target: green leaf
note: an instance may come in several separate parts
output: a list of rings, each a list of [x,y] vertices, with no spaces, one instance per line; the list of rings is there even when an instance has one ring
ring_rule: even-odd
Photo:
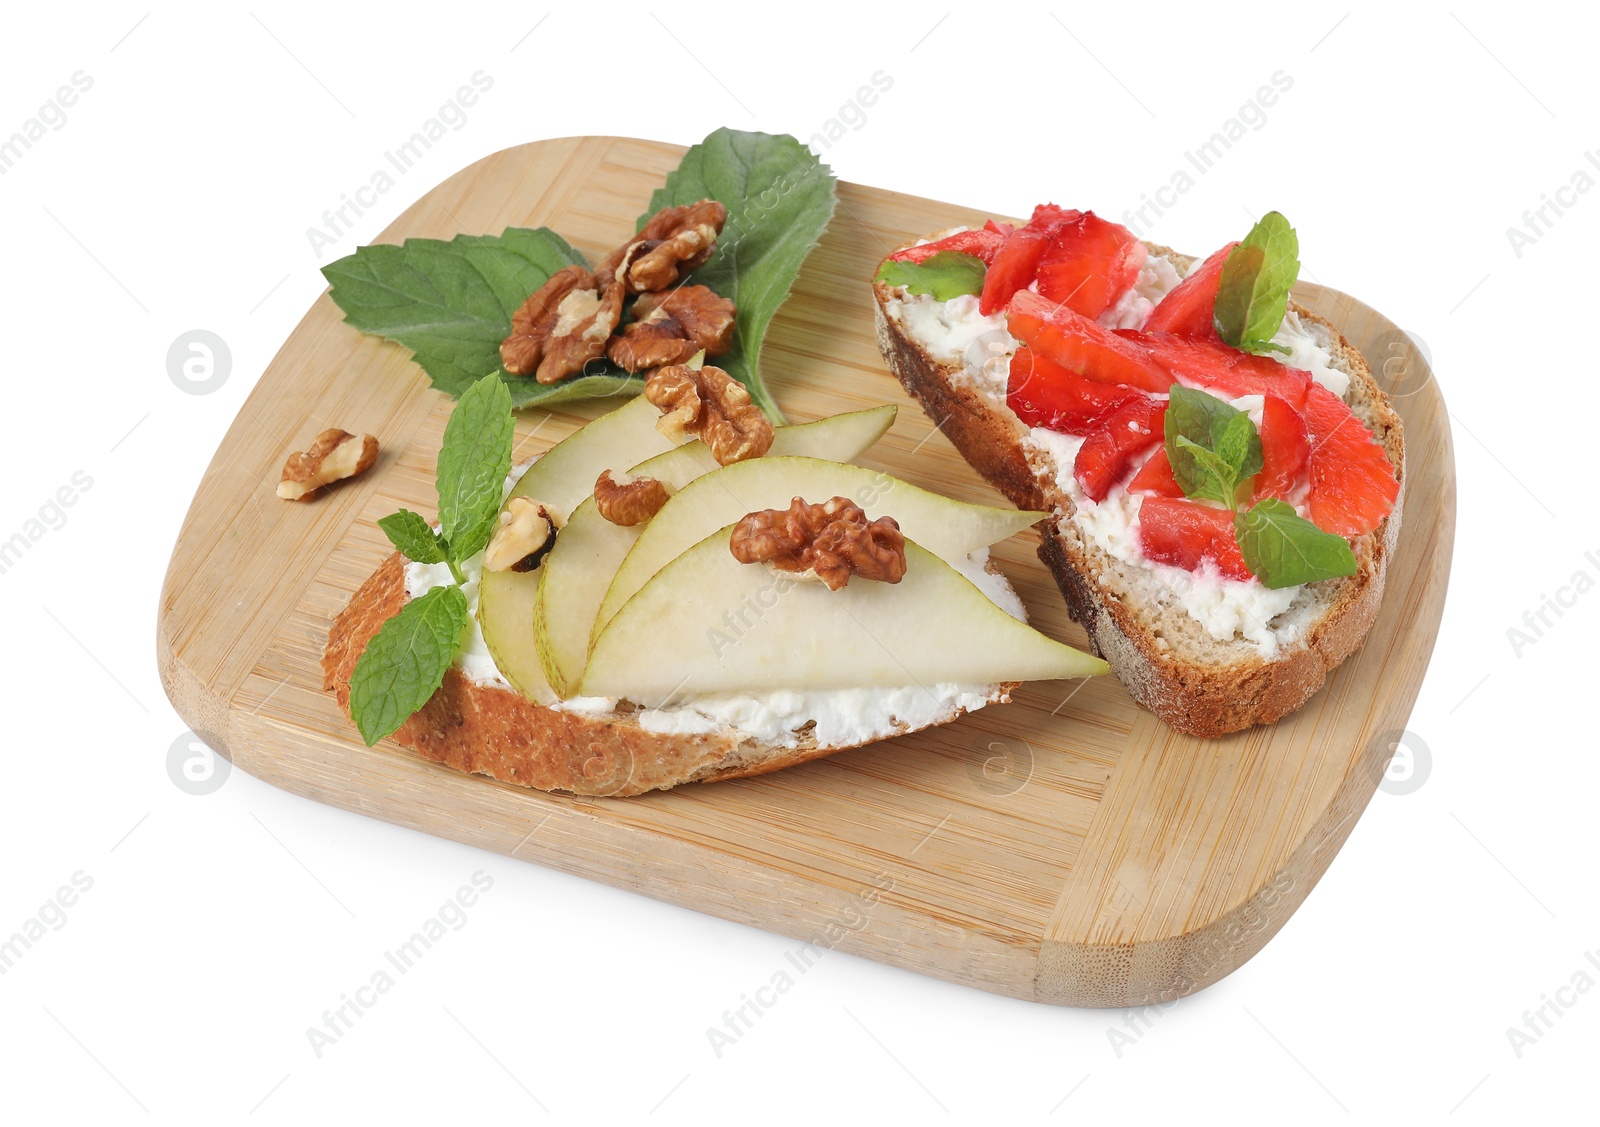
[[[1214,323],[1224,343],[1248,352],[1289,351],[1271,342],[1285,316],[1289,292],[1297,280],[1299,268],[1297,235],[1283,214],[1273,211],[1264,215],[1225,260],[1214,305]]]
[[[927,294],[939,301],[947,301],[957,296],[981,294],[987,269],[981,258],[961,252],[941,251],[933,254],[921,262],[886,260],[881,266],[875,278],[891,285],[904,287],[910,294]]]
[[[460,588],[452,585],[435,588],[406,604],[371,638],[355,667],[350,682],[350,712],[363,739],[369,747],[395,731],[437,691],[456,654],[469,619],[468,602]]]
[[[437,537],[428,522],[421,515],[406,509],[402,509],[377,521],[395,548],[411,560],[426,564],[442,563],[445,558]]]
[[[722,202],[729,215],[713,256],[689,278],[737,304],[737,326],[733,348],[713,362],[748,388],[754,401],[778,424],[784,420],[761,379],[759,363],[763,341],[772,318],[787,297],[802,264],[830,221],[836,205],[835,179],[830,170],[792,136],[718,129],[687,151],[678,167],[652,196],[638,226],[663,207],[692,203],[706,197]]]
[[[1267,588],[1279,588],[1356,574],[1357,564],[1348,542],[1340,536],[1326,532],[1297,514],[1293,507],[1281,500],[1269,499],[1259,502],[1247,511],[1235,513],[1235,533],[1246,564]]]
[[[1207,393],[1177,385],[1171,386],[1165,420],[1166,449],[1174,477],[1187,496],[1214,501],[1234,509],[1240,485],[1262,468],[1262,450],[1259,435],[1248,414]]]
[[[514,425],[509,391],[501,380],[491,376],[479,380],[461,396],[445,427],[436,473],[441,530],[449,560],[457,565],[484,548],[489,539],[502,501],[503,481],[509,472],[514,436]]]
[[[571,264],[586,265],[580,254],[548,228],[508,228],[499,236],[461,235],[452,240],[408,239],[401,246],[377,245],[363,247],[323,268],[332,298],[354,328],[390,339],[410,349],[436,388],[458,397],[477,380],[500,369],[499,343],[510,333],[511,314],[554,272]],[[501,376],[513,390],[513,401],[520,406],[553,398],[535,379]]]

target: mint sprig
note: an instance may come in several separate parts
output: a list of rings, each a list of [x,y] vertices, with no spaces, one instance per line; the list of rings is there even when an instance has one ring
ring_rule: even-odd
[[[1165,417],[1165,437],[1169,462],[1176,480],[1187,496],[1213,500],[1231,509],[1235,507],[1240,487],[1262,469],[1261,439],[1248,415],[1213,395],[1173,384]]]
[[[1225,260],[1213,309],[1215,327],[1224,343],[1247,352],[1290,351],[1272,342],[1285,316],[1289,292],[1299,276],[1298,237],[1283,214],[1273,211],[1264,215]]]
[[[461,564],[484,549],[494,529],[511,460],[514,424],[510,391],[496,375],[479,379],[465,391],[446,425],[436,471],[441,529],[437,534],[421,515],[404,508],[378,522],[394,546],[410,559],[423,564],[447,563],[454,581],[409,601],[371,638],[357,662],[350,683],[350,710],[359,732],[369,746],[391,734],[434,695],[458,652],[470,617]]]
[[[1187,497],[1216,502],[1234,513],[1235,537],[1248,570],[1268,588],[1279,588],[1355,574],[1357,565],[1349,544],[1341,537],[1320,529],[1281,499],[1269,498],[1241,510],[1241,499],[1248,496],[1251,479],[1262,470],[1263,454],[1259,432],[1247,413],[1205,392],[1172,385],[1165,417],[1165,447],[1174,478]]]
[[[457,398],[484,376],[497,372],[511,391],[515,407],[547,405],[571,399],[638,393],[644,381],[601,364],[595,372],[550,385],[501,373],[499,345],[511,331],[511,315],[554,273],[567,265],[586,265],[581,254],[549,228],[507,228],[499,235],[460,235],[449,241],[410,238],[401,245],[365,246],[323,268],[333,299],[353,327],[406,346],[437,388]]]
[[[1279,588],[1356,574],[1357,564],[1349,544],[1340,536],[1326,532],[1296,513],[1292,506],[1279,499],[1269,498],[1257,503],[1247,511],[1235,513],[1235,534],[1247,567],[1269,588]]]
[[[713,362],[746,387],[755,403],[777,424],[784,420],[762,379],[759,362],[765,336],[774,315],[787,298],[802,265],[828,225],[836,206],[835,176],[795,137],[721,128],[685,153],[679,166],[653,194],[639,224],[664,207],[688,204],[706,198],[718,200],[728,209],[727,220],[712,257],[689,277],[688,282],[705,285],[736,304],[736,331],[732,348]]]
[[[439,536],[421,515],[406,509],[402,509],[395,513],[379,519],[378,524],[388,537],[392,545],[410,560],[425,564],[433,564],[445,561],[444,550]]]
[[[441,531],[451,563],[460,563],[483,549],[490,538],[501,503],[504,479],[509,471],[514,435],[510,391],[497,379],[483,379],[462,396],[446,425],[436,471]]]
[[[885,260],[875,278],[891,285],[903,287],[913,295],[931,295],[938,301],[947,301],[960,295],[975,295],[982,292],[987,267],[981,258],[961,252],[939,251],[920,262]]]
[[[391,734],[436,693],[459,648],[469,620],[468,601],[459,587],[447,584],[410,601],[373,636],[354,668],[350,684],[351,715],[368,747]]]

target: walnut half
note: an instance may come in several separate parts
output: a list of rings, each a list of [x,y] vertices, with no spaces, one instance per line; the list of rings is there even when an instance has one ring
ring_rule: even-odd
[[[802,497],[794,497],[788,510],[768,509],[748,514],[732,529],[730,551],[741,563],[766,563],[781,571],[813,574],[834,592],[844,587],[852,576],[898,584],[906,572],[905,540],[895,519],[885,516],[869,522],[862,508],[845,498],[836,496],[821,504],[807,504]]]
[[[648,293],[640,296],[633,307],[633,319],[608,345],[607,356],[630,373],[668,365],[685,363],[702,349],[710,357],[721,355],[731,347],[736,323],[736,308],[733,302],[721,297],[704,285],[680,286],[662,294]]]
[[[656,428],[674,441],[683,441],[692,436],[700,438],[720,465],[762,456],[770,449],[775,434],[771,423],[751,399],[748,390],[721,369],[708,365],[697,369],[679,364],[659,368],[645,381],[644,397],[663,411]]]
[[[329,428],[318,435],[308,451],[291,453],[286,462],[276,491],[280,498],[291,500],[311,500],[325,486],[363,473],[375,463],[378,451],[377,439],[371,435],[356,436],[339,428]]]
[[[625,288],[619,283],[600,280],[580,266],[573,265],[556,272],[524,302],[512,318],[512,331],[499,348],[505,370],[512,375],[534,375],[539,383],[550,384],[580,372],[589,361],[604,357],[607,344],[621,316]]]
[[[632,477],[626,474],[616,475],[608,469],[601,472],[596,482],[593,493],[598,511],[605,520],[620,526],[635,526],[650,520],[666,503],[670,495],[667,485],[656,478],[646,476]]]
[[[542,503],[527,497],[512,497],[505,505],[483,557],[483,568],[488,571],[505,571],[526,572],[537,568],[554,545],[558,530],[563,523],[558,514]]]
[[[655,214],[633,238],[607,256],[595,272],[602,280],[623,283],[630,294],[664,290],[676,284],[710,258],[727,218],[727,208],[716,200],[704,199],[691,204],[665,208]]]

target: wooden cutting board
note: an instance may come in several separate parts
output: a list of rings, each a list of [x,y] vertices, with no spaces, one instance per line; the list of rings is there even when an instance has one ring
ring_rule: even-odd
[[[399,347],[348,328],[327,295],[318,299],[260,379],[211,462],[176,542],[161,601],[158,646],[161,677],[175,707],[199,736],[241,769],[294,793],[780,933],[816,946],[850,952],[1002,994],[1059,1004],[1119,1007],[1175,998],[1216,981],[1257,953],[1313,888],[1375,790],[1414,702],[1439,628],[1453,543],[1455,473],[1444,405],[1423,359],[1388,319],[1337,291],[1307,284],[1295,296],[1336,323],[1380,370],[1405,421],[1408,457],[1404,526],[1381,614],[1366,644],[1301,711],[1276,725],[1209,742],[1178,734],[1135,705],[1115,679],[1025,685],[1011,706],[991,707],[954,724],[764,777],[623,799],[582,799],[529,791],[436,766],[391,743],[367,749],[321,685],[319,662],[330,620],[390,549],[375,520],[403,506],[432,514],[434,460],[451,406]],[[762,370],[793,422],[887,401],[901,406],[898,422],[862,462],[963,500],[1005,504],[967,465],[887,372],[874,345],[868,278],[886,250],[917,234],[983,218],[958,206],[842,183],[838,213],[769,334]],[[533,143],[493,155],[452,176],[397,218],[380,241],[549,224],[594,259],[623,239],[682,150],[643,140],[587,137]],[[333,425],[378,435],[383,454],[369,474],[309,505],[282,502],[273,493],[284,457]],[[1044,633],[1083,647],[1028,531],[999,546],[996,556]],[[518,459],[548,447],[611,405],[590,404],[520,417]]]

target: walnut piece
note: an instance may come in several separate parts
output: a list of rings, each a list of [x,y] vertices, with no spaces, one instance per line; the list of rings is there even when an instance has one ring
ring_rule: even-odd
[[[564,522],[556,512],[544,504],[529,497],[512,497],[500,513],[498,523],[484,553],[483,564],[485,570],[526,572],[537,568],[555,544],[557,532]]]
[[[810,504],[796,496],[787,510],[768,509],[748,514],[734,527],[730,540],[730,552],[742,563],[766,563],[781,571],[813,574],[834,592],[844,587],[852,575],[893,584],[901,581],[906,571],[905,539],[895,519],[885,516],[869,522],[862,508],[845,498],[836,496],[821,504]]]
[[[670,495],[669,489],[662,481],[648,476],[634,477],[626,474],[616,475],[609,469],[601,472],[596,482],[593,495],[600,515],[609,522],[621,526],[635,526],[650,520],[666,503]]]
[[[378,451],[377,439],[371,435],[353,435],[339,428],[329,428],[318,435],[308,451],[291,453],[283,468],[277,491],[278,497],[290,500],[310,500],[325,486],[363,473],[375,463]]]
[[[608,344],[607,355],[614,362],[631,373],[667,365],[684,363],[702,350],[709,356],[721,355],[731,347],[735,329],[736,308],[733,302],[719,296],[704,285],[681,286],[662,294],[645,293],[638,298],[632,310],[634,319]]]
[[[629,293],[655,292],[669,288],[709,259],[727,218],[726,207],[715,200],[704,199],[691,204],[665,208],[652,217],[636,235],[605,258],[595,273],[602,279],[624,283]]]
[[[718,367],[706,366],[696,369],[679,364],[658,368],[646,381],[643,395],[663,412],[657,423],[658,431],[677,442],[692,436],[700,438],[721,466],[764,454],[770,449],[774,435],[772,424],[752,401],[747,389]]]
[[[604,357],[609,338],[620,319],[625,291],[620,283],[600,281],[581,266],[573,265],[556,272],[524,302],[512,318],[512,332],[501,344],[502,365],[512,375],[534,375],[539,383],[550,384],[582,371],[587,362]]]

